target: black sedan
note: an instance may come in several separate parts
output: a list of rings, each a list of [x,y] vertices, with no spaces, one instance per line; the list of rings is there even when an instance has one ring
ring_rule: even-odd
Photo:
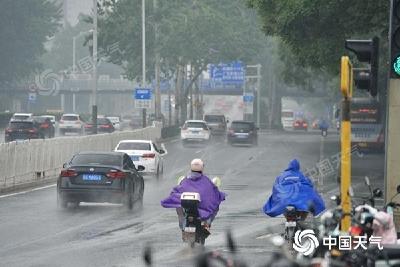
[[[69,202],[77,206],[81,202],[98,202],[121,203],[125,205],[129,210],[136,206],[141,209],[143,203],[144,183],[143,177],[137,172],[145,170],[143,166],[135,166],[130,158],[127,154],[120,152],[80,152],[72,157],[70,161],[64,165],[57,182],[57,199],[59,207],[66,208]]]
[[[227,140],[229,144],[233,144],[237,143],[242,144],[248,144],[257,145],[258,141],[258,137],[257,130],[258,132],[258,127],[256,127],[255,123],[251,121],[232,121],[232,122],[227,134]]]
[[[44,138],[44,136],[43,132],[39,129],[39,125],[33,121],[31,120],[14,120],[10,122],[8,126],[5,130],[5,142],[9,142],[19,140],[24,140],[33,139]]]

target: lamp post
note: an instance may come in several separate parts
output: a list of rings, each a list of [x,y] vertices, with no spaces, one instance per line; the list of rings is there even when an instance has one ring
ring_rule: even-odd
[[[146,49],[145,44],[146,46],[145,36],[146,38],[145,29],[145,0],[142,0],[142,86],[145,87],[146,81]],[[146,126],[146,108],[143,108],[142,111],[142,125],[144,129]]]
[[[93,0],[93,28],[94,26],[93,33],[93,78],[92,76],[93,81],[92,102],[92,118],[94,134],[97,134],[97,0]]]

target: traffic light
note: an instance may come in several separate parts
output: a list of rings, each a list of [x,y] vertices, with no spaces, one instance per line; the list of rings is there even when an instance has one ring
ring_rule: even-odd
[[[358,61],[362,62],[369,63],[369,68],[362,69],[358,68],[354,68],[354,80],[357,88],[360,89],[368,90],[372,96],[377,96],[378,73],[379,51],[379,38],[375,37],[373,39],[367,40],[345,40],[345,48],[351,51],[356,54]],[[400,69],[400,57],[399,59],[399,71]]]
[[[400,0],[391,0],[390,21],[389,35],[390,41],[390,63],[391,61],[390,70],[390,78],[400,79]]]

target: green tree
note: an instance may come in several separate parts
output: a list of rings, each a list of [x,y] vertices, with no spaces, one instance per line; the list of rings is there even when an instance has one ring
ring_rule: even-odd
[[[262,29],[268,35],[275,36],[279,36],[283,42],[290,50],[293,56],[293,65],[301,67],[310,67],[314,69],[324,70],[335,74],[339,71],[338,64],[340,56],[345,53],[344,44],[345,39],[352,38],[369,38],[375,35],[381,38],[381,42],[382,51],[387,50],[387,43],[384,42],[387,38],[388,20],[388,11],[389,1],[363,0],[346,1],[342,0],[248,0],[248,4],[255,9],[256,9],[262,20]]]
[[[0,16],[0,32],[2,41],[0,44],[0,57],[2,61],[0,68],[0,83],[16,81],[27,76],[40,67],[40,56],[45,52],[44,43],[48,38],[53,36],[59,26],[60,12],[60,7],[51,1],[43,0],[3,0],[1,3]]]

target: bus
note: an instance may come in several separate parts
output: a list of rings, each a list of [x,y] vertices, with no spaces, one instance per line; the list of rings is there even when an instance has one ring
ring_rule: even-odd
[[[284,129],[292,129],[293,127],[294,119],[295,115],[293,110],[287,109],[283,109],[281,113],[281,122]]]
[[[353,98],[351,104],[350,112],[351,126],[351,141],[352,147],[356,145],[358,149],[371,151],[375,152],[384,151],[384,138],[385,134],[384,129],[384,114],[382,111],[378,101],[368,98]]]

